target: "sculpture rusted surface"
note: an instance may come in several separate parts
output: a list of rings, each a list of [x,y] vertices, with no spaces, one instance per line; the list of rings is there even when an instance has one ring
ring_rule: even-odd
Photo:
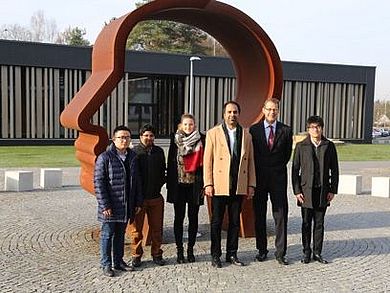
[[[242,106],[241,124],[248,126],[258,121],[261,117],[261,110],[263,102],[269,97],[280,98],[283,84],[281,60],[271,40],[258,24],[245,14],[233,7],[218,1],[210,0],[155,0],[109,23],[99,35],[94,45],[92,56],[92,74],[61,114],[61,124],[65,127],[79,130],[79,136],[75,143],[77,159],[81,162],[81,169],[80,182],[82,187],[90,193],[94,193],[93,181],[94,165],[97,156],[104,151],[109,141],[106,130],[100,126],[91,124],[93,114],[97,111],[117,85],[124,74],[125,48],[127,38],[136,24],[146,20],[168,20],[188,24],[199,28],[210,34],[224,47],[231,57],[236,74],[237,82],[237,90],[236,99]],[[244,202],[243,211],[249,208]]]

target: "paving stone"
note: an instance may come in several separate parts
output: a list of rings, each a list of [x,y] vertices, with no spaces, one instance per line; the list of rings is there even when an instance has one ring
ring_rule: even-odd
[[[390,292],[390,199],[366,196],[338,195],[327,212],[325,223],[325,236],[323,256],[331,262],[327,266],[312,262],[306,265],[300,263],[302,251],[300,229],[300,212],[290,191],[288,250],[290,266],[280,266],[273,257],[274,230],[270,207],[268,207],[269,259],[263,263],[255,262],[255,238],[240,239],[238,256],[248,266],[236,267],[223,262],[223,269],[216,269],[211,266],[209,251],[210,247],[208,217],[206,207],[201,208],[199,220],[201,237],[197,239],[195,250],[197,263],[176,264],[176,254],[173,233],[173,206],[166,203],[164,223],[164,256],[167,260],[167,265],[161,268],[153,264],[150,254],[150,247],[146,247],[142,266],[134,272],[120,272],[113,278],[104,277],[99,266],[98,224],[96,220],[96,200],[76,185],[68,185],[63,188],[49,191],[37,190],[30,192],[0,192],[0,267],[0,292],[207,292]],[[63,174],[78,176],[78,170],[65,169]],[[377,174],[372,171],[373,175],[388,176],[386,169],[381,169]],[[126,260],[130,257],[128,239],[126,240]],[[369,166],[362,163],[360,170],[366,173]],[[223,233],[224,246],[227,233]],[[359,170],[358,165],[353,165],[354,170]]]

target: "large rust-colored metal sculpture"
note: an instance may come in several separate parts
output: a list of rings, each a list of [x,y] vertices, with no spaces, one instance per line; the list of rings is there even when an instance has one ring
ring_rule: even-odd
[[[282,89],[282,69],[279,56],[271,40],[258,24],[245,14],[233,7],[218,1],[210,0],[155,0],[109,23],[99,35],[94,45],[92,56],[92,74],[80,90],[74,97],[61,114],[61,124],[66,127],[78,130],[79,136],[75,143],[77,159],[81,162],[81,169],[80,182],[82,187],[90,193],[94,193],[93,182],[94,165],[96,158],[106,147],[109,141],[106,130],[100,126],[91,124],[93,114],[97,111],[117,85],[124,73],[125,49],[126,40],[136,24],[146,20],[169,20],[187,24],[200,28],[214,37],[224,47],[231,57],[236,74],[237,82],[237,92],[236,99],[242,107],[241,123],[246,127],[261,119],[261,108],[264,100],[270,97],[280,98]],[[252,209],[248,203],[244,203],[243,212],[248,209]]]

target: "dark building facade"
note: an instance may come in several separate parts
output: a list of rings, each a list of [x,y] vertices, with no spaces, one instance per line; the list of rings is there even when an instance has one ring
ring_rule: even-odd
[[[91,59],[92,47],[74,47],[60,45],[0,40],[0,116],[1,120],[0,144],[43,143],[71,142],[78,136],[76,131],[63,128],[58,121],[60,113],[91,74]],[[374,96],[375,67],[325,64],[294,62],[283,62],[284,83],[280,117],[282,121],[292,126],[295,134],[305,131],[305,121],[308,116],[315,114],[323,116],[326,124],[325,132],[328,137],[336,139],[359,142],[371,142],[372,117]],[[189,110],[189,56],[169,54],[127,51],[124,77],[93,118],[95,124],[100,124],[110,133],[116,125],[123,124],[128,125],[135,134],[143,123],[153,123],[157,128],[159,138],[165,138],[175,129],[181,114]],[[223,102],[234,98],[236,90],[234,70],[229,58],[211,57],[202,57],[201,61],[194,62],[194,113],[201,131],[205,131],[220,121]]]

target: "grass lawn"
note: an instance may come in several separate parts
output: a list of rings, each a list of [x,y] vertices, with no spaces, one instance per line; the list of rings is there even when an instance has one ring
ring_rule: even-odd
[[[388,144],[347,144],[342,145],[337,145],[337,149],[338,155],[340,161],[390,161],[390,145]]]
[[[75,167],[79,166],[79,162],[75,159],[75,150],[74,146],[17,146],[12,147],[4,146],[0,148],[0,168],[19,167]],[[351,144],[346,144],[342,145],[337,145],[338,156],[340,161],[390,161],[390,145],[373,145]]]
[[[3,146],[0,149],[0,168],[19,167],[76,167],[80,165],[75,156],[75,150],[74,146],[11,146],[13,147]]]

